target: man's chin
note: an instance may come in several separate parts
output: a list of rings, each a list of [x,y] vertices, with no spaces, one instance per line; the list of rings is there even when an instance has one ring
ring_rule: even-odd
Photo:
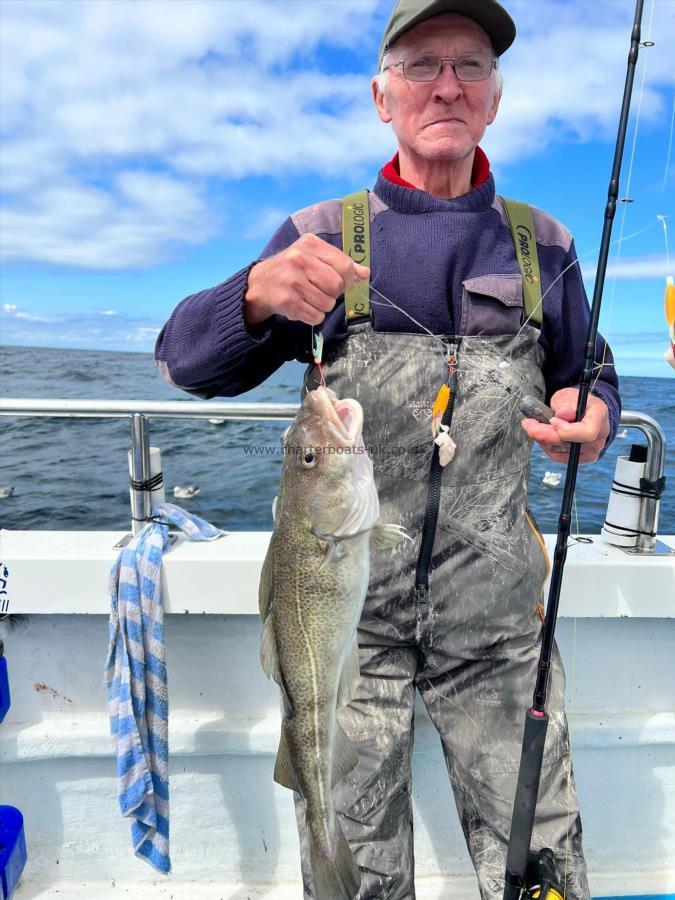
[[[415,151],[420,157],[430,161],[447,162],[457,162],[463,160],[472,155],[476,147],[474,143],[470,141],[461,141],[445,139],[434,140],[436,141],[421,142],[419,146],[415,147]]]

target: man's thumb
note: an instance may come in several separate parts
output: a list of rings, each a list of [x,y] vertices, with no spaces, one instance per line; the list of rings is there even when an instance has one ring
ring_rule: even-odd
[[[354,262],[354,272],[359,281],[363,281],[367,280],[370,276],[370,269],[366,266]]]

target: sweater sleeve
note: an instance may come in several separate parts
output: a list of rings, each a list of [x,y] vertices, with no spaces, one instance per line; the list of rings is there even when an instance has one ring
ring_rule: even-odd
[[[258,325],[248,328],[244,320],[244,298],[247,292],[249,272],[257,260],[218,285],[185,298],[176,308],[158,336],[155,349],[155,359],[161,375],[171,385],[206,399],[216,396],[235,396],[260,384],[286,361],[298,357],[304,332],[300,323],[292,323],[281,317],[273,316]],[[283,224],[263,250],[260,259],[265,259],[285,249],[300,236],[290,217]]]
[[[548,309],[544,300],[543,335],[547,351],[547,358],[544,369],[547,393],[547,403],[556,391],[564,387],[577,386],[582,372],[588,326],[590,319],[590,310],[573,241],[564,259],[562,282],[562,297],[560,305]],[[612,442],[617,432],[621,411],[618,379],[611,350],[602,336],[598,333],[595,349],[595,367],[591,379],[591,393],[603,400],[608,407],[610,431],[605,448]]]

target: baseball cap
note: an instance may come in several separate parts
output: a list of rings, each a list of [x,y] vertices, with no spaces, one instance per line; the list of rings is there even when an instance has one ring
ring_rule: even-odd
[[[442,13],[458,13],[474,20],[483,28],[490,38],[495,53],[499,57],[513,42],[516,35],[516,27],[510,15],[496,0],[398,0],[385,30],[379,50],[378,65],[381,67],[384,56],[391,45],[403,33],[419,23]]]

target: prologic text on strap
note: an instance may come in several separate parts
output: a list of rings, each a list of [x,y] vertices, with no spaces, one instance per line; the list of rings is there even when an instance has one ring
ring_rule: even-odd
[[[355,263],[370,267],[370,226],[368,190],[363,190],[346,196],[343,200],[342,213],[342,229],[343,251],[349,255]],[[362,281],[345,294],[345,315],[348,324],[370,318],[370,279],[367,283]]]
[[[517,261],[521,272],[523,283],[523,295],[525,315],[525,320],[540,327],[542,323],[542,292],[534,226],[531,210],[527,204],[501,197],[513,238]]]

